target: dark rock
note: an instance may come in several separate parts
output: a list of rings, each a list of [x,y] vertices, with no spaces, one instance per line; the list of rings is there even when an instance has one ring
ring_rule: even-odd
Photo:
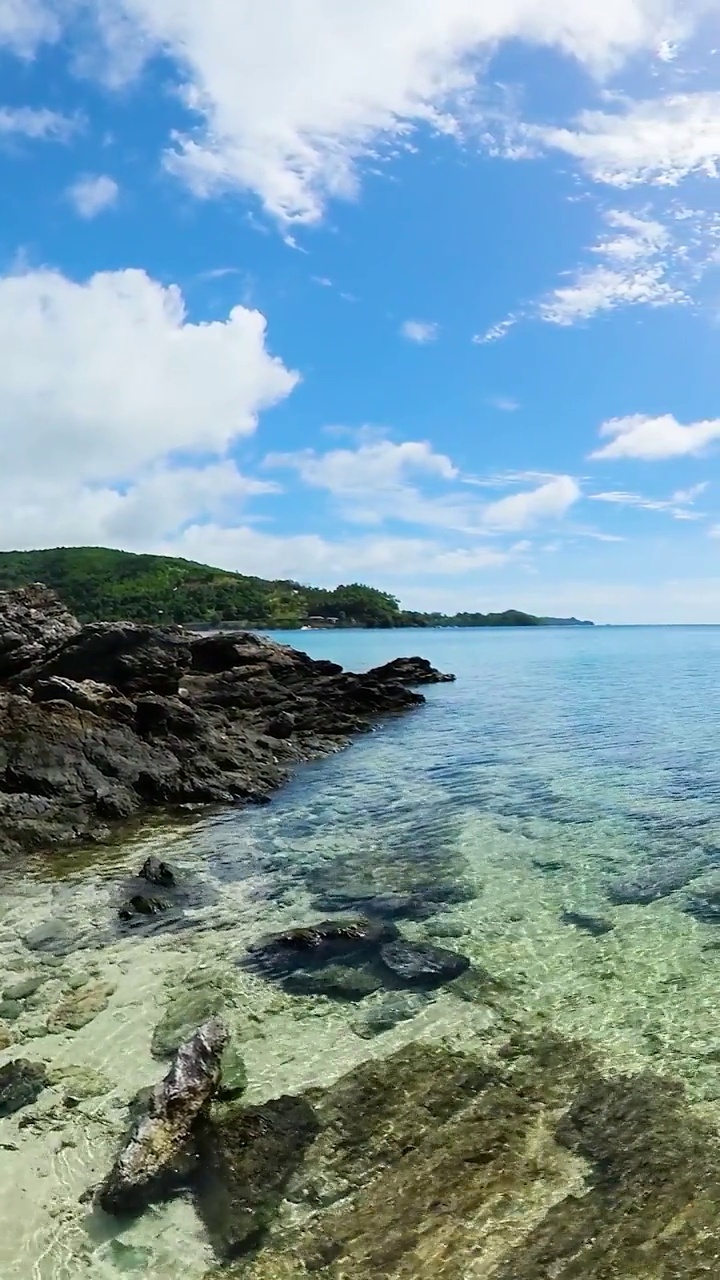
[[[55,594],[40,583],[14,590],[0,592],[0,679],[5,679],[22,671],[72,638],[80,629],[80,625]]]
[[[601,917],[586,913],[566,910],[561,913],[561,922],[588,932],[596,937],[601,936],[613,930],[614,925]]]
[[[168,1073],[152,1092],[146,1113],[137,1119],[125,1146],[98,1192],[98,1203],[104,1211],[116,1216],[138,1212],[154,1201],[165,1198],[187,1174],[189,1161],[192,1165],[191,1147],[195,1123],[217,1089],[220,1080],[222,1055],[228,1041],[228,1032],[221,1022],[212,1020],[203,1025],[190,1040],[181,1046]]]
[[[294,928],[262,939],[248,949],[248,957],[241,962],[267,977],[284,978],[298,969],[317,969],[332,963],[361,964],[369,957],[377,953],[381,947],[399,937],[398,929],[389,922],[356,919],[352,920],[326,920],[306,927]]]
[[[369,678],[379,681],[396,681],[405,685],[416,685],[432,683],[451,682],[455,681],[455,676],[451,674],[444,674],[433,668],[428,660],[420,657],[408,657],[395,659],[379,667],[371,669],[367,674]]]
[[[39,587],[0,594],[0,718],[4,727],[0,760],[0,837],[9,853],[79,840],[106,840],[112,832],[108,824],[125,821],[152,808],[198,804],[229,805],[265,802],[296,764],[339,748],[378,718],[420,705],[424,699],[388,672],[353,674],[277,643],[246,633],[201,637],[180,629],[118,622],[80,626],[52,594]],[[411,659],[406,678],[429,680],[429,668]]]
[[[431,988],[449,982],[463,974],[471,965],[467,957],[447,949],[423,943],[396,941],[382,946],[380,954],[384,966],[388,969],[395,979],[404,985]]]
[[[290,1178],[318,1133],[319,1125],[312,1107],[304,1098],[283,1096],[254,1108],[245,1108],[232,1104],[214,1107],[210,1116],[200,1129],[198,1145],[199,1162],[198,1207],[214,1247],[222,1257],[231,1258],[259,1243],[277,1211]]]
[[[47,1069],[43,1064],[21,1059],[17,1059],[0,1067],[0,1117],[8,1116],[35,1102],[48,1083]]]
[[[177,883],[177,875],[171,866],[163,861],[151,856],[144,862],[138,874],[140,878],[154,885],[166,888],[175,887]]]
[[[633,876],[612,881],[608,887],[608,896],[615,904],[640,904],[645,905],[664,897],[681,888],[708,868],[708,859],[706,855],[694,853],[689,855],[660,860],[644,868],[640,868]]]
[[[132,920],[134,916],[156,916],[168,910],[169,904],[162,900],[141,895],[134,895],[129,901],[126,907],[122,908],[119,913],[121,919],[128,921]]]
[[[269,736],[280,739],[286,739],[291,737],[295,729],[296,722],[294,716],[288,712],[283,711],[269,721],[266,727],[266,731]]]
[[[382,984],[381,979],[369,969],[357,968],[331,964],[319,970],[297,970],[286,978],[283,984],[285,990],[294,995],[321,996],[350,1001],[360,1001],[378,990]]]

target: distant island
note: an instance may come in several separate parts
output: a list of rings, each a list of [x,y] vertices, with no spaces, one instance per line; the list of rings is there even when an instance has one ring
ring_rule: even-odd
[[[227,571],[178,558],[132,553],[100,547],[64,547],[46,550],[0,552],[0,590],[41,582],[54,589],[81,622],[124,620],[156,623],[160,621],[209,628],[232,624],[239,627],[271,629],[367,627],[373,628],[442,627],[592,626],[576,619],[537,617],[514,609],[496,613],[463,612],[453,615],[403,610],[395,596],[362,584],[341,585],[332,590],[307,586],[291,580],[269,580]]]

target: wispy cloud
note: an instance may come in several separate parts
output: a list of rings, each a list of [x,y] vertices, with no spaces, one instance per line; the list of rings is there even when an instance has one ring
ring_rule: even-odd
[[[417,320],[406,320],[401,325],[400,332],[403,337],[416,344],[424,345],[435,341],[439,338],[440,327],[437,323]]]
[[[14,136],[37,140],[66,141],[78,127],[78,121],[60,113],[44,108],[16,107],[0,107],[0,138]]]
[[[511,413],[518,411],[521,407],[518,401],[510,397],[502,396],[495,396],[488,399],[488,404],[500,412]]]
[[[632,507],[650,511],[666,512],[675,519],[687,521],[704,519],[704,513],[693,510],[696,499],[708,489],[708,482],[701,482],[684,490],[678,490],[668,498],[652,498],[632,492],[622,491],[608,491],[587,495],[592,500],[621,506]]]

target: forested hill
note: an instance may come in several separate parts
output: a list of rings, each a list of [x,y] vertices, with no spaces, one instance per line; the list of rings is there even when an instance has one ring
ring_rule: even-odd
[[[290,628],[300,626],[308,620],[328,620],[331,625],[382,627],[415,626],[532,626],[572,623],[576,620],[546,620],[513,610],[497,614],[463,613],[453,616],[404,612],[393,595],[359,584],[340,586],[333,590],[310,587],[288,580],[268,581],[176,558],[135,554],[103,548],[83,547],[0,553],[0,590],[40,581],[56,590],[73,612],[83,621],[128,619],[133,621],[215,625],[225,622],[264,628]]]

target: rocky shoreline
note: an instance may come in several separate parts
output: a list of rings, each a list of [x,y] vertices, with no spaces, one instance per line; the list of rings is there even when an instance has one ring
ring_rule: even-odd
[[[314,660],[295,649],[246,632],[199,635],[181,628],[122,623],[80,624],[52,591],[38,584],[0,594],[0,835],[6,854],[48,849],[75,841],[105,841],[118,826],[160,809],[205,805],[224,806],[266,802],[296,764],[338,750],[382,717],[409,710],[425,701],[414,686],[451,679],[420,658],[399,659],[363,674],[346,672],[334,662]]]

